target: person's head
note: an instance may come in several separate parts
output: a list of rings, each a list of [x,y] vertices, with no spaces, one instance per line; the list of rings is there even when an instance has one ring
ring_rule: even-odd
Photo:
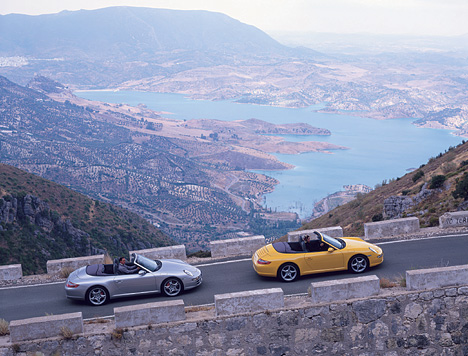
[[[310,242],[310,236],[309,235],[305,235],[304,237],[304,241],[306,242]]]
[[[125,264],[126,260],[125,257],[121,257],[119,260],[119,263],[124,264]]]

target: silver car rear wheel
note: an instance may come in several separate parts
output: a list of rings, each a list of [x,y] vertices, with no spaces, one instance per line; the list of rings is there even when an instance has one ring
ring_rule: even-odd
[[[92,305],[97,306],[105,304],[108,300],[108,294],[107,290],[103,287],[99,286],[94,286],[88,290],[86,296],[86,300]]]
[[[162,283],[161,288],[162,292],[167,296],[174,297],[180,294],[183,290],[183,285],[181,281],[177,278],[173,277],[167,279]]]

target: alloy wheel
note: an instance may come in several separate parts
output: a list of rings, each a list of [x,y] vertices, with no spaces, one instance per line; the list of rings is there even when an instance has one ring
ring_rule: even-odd
[[[350,266],[353,272],[358,273],[364,272],[367,268],[367,260],[365,257],[361,256],[354,256],[350,263]]]
[[[97,306],[101,305],[105,303],[107,299],[107,291],[102,287],[93,287],[88,293],[88,301],[93,305]]]
[[[296,267],[294,265],[290,264],[287,264],[283,266],[280,271],[280,276],[283,281],[288,282],[294,281],[297,277],[298,275],[298,271]]]
[[[163,292],[168,296],[177,296],[182,290],[182,285],[180,281],[175,278],[171,278],[166,280],[163,284]]]

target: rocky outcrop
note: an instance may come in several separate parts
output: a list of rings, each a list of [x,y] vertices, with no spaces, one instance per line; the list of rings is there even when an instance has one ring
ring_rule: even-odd
[[[28,194],[20,194],[15,196],[9,195],[0,198],[0,231],[4,232],[0,237],[3,244],[7,246],[9,250],[22,251],[28,251],[32,250],[35,257],[45,261],[50,258],[60,258],[78,255],[88,255],[105,252],[101,248],[93,247],[88,233],[76,228],[69,219],[61,217],[56,211],[51,210],[47,202],[35,196]],[[2,263],[17,262],[18,256],[13,254],[8,257],[12,261],[2,259]],[[26,266],[26,271],[30,272]]]
[[[6,200],[2,198],[0,200],[0,223],[10,224],[15,222],[16,221],[17,211],[17,202],[16,198]],[[4,228],[0,225],[0,231]]]
[[[395,219],[404,217],[404,213],[421,202],[426,199],[431,195],[437,190],[427,188],[428,183],[423,185],[423,186],[420,192],[414,196],[392,196],[384,200],[383,215],[384,219]]]
[[[48,204],[37,197],[27,194],[20,202],[20,209],[21,209],[19,213],[23,215],[31,224],[36,224],[42,227],[47,228],[54,224],[47,218],[50,212],[50,209]]]
[[[33,195],[27,194],[28,195],[15,197],[11,196],[0,198],[0,229],[6,229],[6,224],[15,224],[19,225],[23,222],[39,227],[44,233],[49,234],[53,231],[57,230],[68,235],[72,236],[74,240],[78,241],[89,236],[87,233],[74,227],[69,219],[64,219],[55,212],[50,209],[48,203]]]

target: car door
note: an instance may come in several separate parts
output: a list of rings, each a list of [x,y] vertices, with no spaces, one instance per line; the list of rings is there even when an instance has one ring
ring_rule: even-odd
[[[149,272],[142,274],[138,273],[132,274],[118,275],[115,277],[113,282],[116,288],[118,295],[153,292],[158,290],[156,283],[156,278],[154,273]]]
[[[342,251],[333,249],[331,252],[329,251],[309,252],[304,254],[304,259],[306,263],[307,269],[306,273],[317,273],[329,271],[340,270],[344,269],[344,257]]]

